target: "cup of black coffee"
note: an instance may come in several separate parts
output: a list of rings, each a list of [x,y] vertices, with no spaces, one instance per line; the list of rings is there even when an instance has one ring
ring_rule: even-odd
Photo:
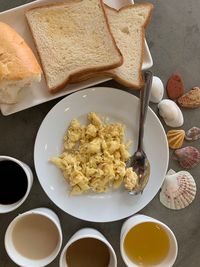
[[[0,156],[0,213],[7,213],[12,211],[19,207],[26,199],[29,193],[32,186],[33,180],[33,175],[31,170],[29,166],[26,164],[15,158],[7,156]]]

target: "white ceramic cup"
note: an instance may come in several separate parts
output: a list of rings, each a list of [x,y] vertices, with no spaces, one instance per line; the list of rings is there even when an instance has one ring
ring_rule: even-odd
[[[37,208],[32,210],[31,210],[19,215],[11,222],[6,231],[5,238],[4,243],[5,241],[5,247],[8,254],[11,259],[17,264],[22,267],[42,267],[47,265],[53,261],[55,259],[59,252],[61,248],[62,242],[62,232],[60,222],[58,216],[51,210],[47,208]],[[15,248],[12,238],[12,232],[16,224],[21,218],[33,214],[40,215],[44,216],[54,223],[58,231],[58,235],[59,240],[57,245],[54,250],[48,257],[41,259],[38,260],[30,259],[20,254]]]
[[[92,238],[97,239],[101,241],[108,247],[110,254],[110,261],[108,267],[117,267],[117,258],[114,250],[111,245],[107,240],[100,232],[95,229],[91,228],[83,228],[76,232],[69,240],[66,245],[63,249],[60,258],[60,262],[59,266],[62,267],[68,267],[68,265],[66,261],[66,254],[67,250],[71,244],[78,240],[85,238]]]
[[[124,241],[127,234],[131,229],[141,223],[148,222],[153,222],[157,224],[163,228],[167,234],[169,238],[170,244],[170,246],[168,254],[164,260],[160,263],[154,266],[157,267],[169,267],[173,266],[177,256],[178,248],[176,237],[169,227],[165,224],[153,218],[149,217],[145,215],[135,215],[126,220],[122,226],[120,240],[120,245],[121,255],[125,263],[128,267],[138,267],[138,265],[130,260],[126,253],[124,249]]]
[[[33,175],[31,170],[29,166],[21,161],[15,158],[8,156],[0,156],[0,161],[4,161],[4,160],[8,161],[12,161],[18,164],[24,171],[26,175],[28,184],[26,193],[25,194],[22,199],[14,203],[6,205],[2,204],[0,204],[0,213],[7,213],[12,211],[16,209],[25,201],[28,196],[32,186],[33,182]],[[11,185],[12,187],[12,184]]]

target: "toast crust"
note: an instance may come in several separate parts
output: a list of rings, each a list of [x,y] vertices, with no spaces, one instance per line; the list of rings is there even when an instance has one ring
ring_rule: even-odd
[[[107,73],[110,74],[110,78],[111,77],[123,85],[124,85],[127,87],[132,88],[138,90],[140,90],[144,84],[144,80],[141,69],[142,69],[142,64],[144,60],[144,53],[145,35],[145,31],[150,21],[152,16],[152,12],[154,7],[152,4],[148,3],[143,3],[141,4],[138,3],[134,4],[130,4],[123,7],[117,10],[105,4],[106,8],[110,9],[118,13],[121,11],[132,8],[133,6],[135,7],[148,6],[150,10],[149,14],[147,17],[147,18],[142,26],[142,41],[141,39],[142,47],[142,55],[140,59],[140,71],[139,76],[140,84],[138,85],[134,84],[123,79],[119,76],[112,73]]]
[[[113,11],[118,13],[123,10],[139,6],[139,7],[144,6],[148,6],[150,11],[148,16],[147,17],[147,18],[142,26],[142,35],[141,39],[142,49],[142,55],[140,59],[140,66],[139,81],[140,81],[139,85],[137,84],[133,84],[133,83],[123,79],[118,75],[117,75],[110,71],[104,71],[100,73],[94,73],[83,76],[76,77],[78,78],[76,79],[71,79],[71,83],[81,82],[91,78],[102,76],[103,77],[107,77],[112,78],[121,84],[129,88],[135,89],[136,90],[140,90],[144,84],[144,81],[141,69],[144,58],[144,52],[145,36],[145,32],[146,28],[149,23],[151,19],[153,8],[154,8],[152,4],[148,3],[144,3],[142,4],[130,4],[121,8],[118,10],[115,9],[104,4],[106,9],[108,9],[113,10]]]
[[[95,72],[96,73],[109,70],[121,66],[123,63],[123,57],[121,52],[116,43],[111,31],[106,14],[104,5],[103,0],[98,0],[98,1],[102,8],[106,25],[107,28],[113,44],[118,54],[119,58],[118,62],[112,64],[96,67],[91,66],[91,67],[81,69],[77,71],[71,71],[70,75],[61,83],[55,87],[53,87],[49,88],[49,92],[54,94],[55,93],[56,93],[66,86],[70,81],[71,80],[75,80],[77,77],[87,75]],[[31,33],[33,37],[34,42],[37,49],[38,55],[43,68],[44,75],[47,83],[48,84],[47,74],[45,70],[45,65],[43,62],[39,52],[39,48],[36,41],[35,37],[28,19],[28,12],[29,12],[36,9],[40,9],[44,7],[61,6],[68,4],[72,4],[77,3],[83,1],[81,0],[68,0],[64,2],[63,2],[44,5],[39,5],[41,6],[34,7],[26,11],[26,13],[25,13]]]
[[[122,79],[118,76],[114,75],[116,80],[126,86],[130,88],[135,88],[133,89],[140,90],[144,85],[144,77],[143,77],[141,69],[142,69],[142,64],[144,60],[144,52],[145,36],[145,32],[148,25],[151,19],[154,7],[152,4],[148,3],[144,3],[140,4],[136,3],[136,4],[131,4],[123,7],[115,11],[119,12],[126,9],[132,8],[133,5],[136,7],[139,6],[148,6],[150,10],[148,15],[147,18],[142,26],[142,42],[141,40],[142,46],[142,55],[140,61],[140,78],[139,76],[140,84],[138,85],[130,83],[127,81],[123,79]],[[107,7],[108,8],[112,8],[110,7],[106,5]]]

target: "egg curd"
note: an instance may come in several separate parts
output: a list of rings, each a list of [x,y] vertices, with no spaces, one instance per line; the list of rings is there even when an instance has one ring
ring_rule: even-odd
[[[125,128],[121,123],[104,123],[96,113],[90,112],[88,115],[88,125],[81,125],[79,121],[75,119],[72,120],[64,137],[64,150],[61,155],[50,159],[62,172],[64,177],[70,186],[70,192],[72,195],[76,195],[91,191],[98,193],[106,192],[112,188],[118,188],[123,182],[126,189],[131,190],[137,185],[138,179],[137,174],[130,168],[126,168],[126,162],[130,156],[128,149],[130,145],[130,141],[126,144],[122,141],[124,140]]]

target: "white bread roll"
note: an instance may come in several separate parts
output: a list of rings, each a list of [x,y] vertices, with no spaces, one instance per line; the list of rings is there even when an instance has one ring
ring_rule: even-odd
[[[26,43],[18,33],[8,25],[0,21],[0,103],[9,104],[15,104],[18,100],[18,96],[19,92],[22,88],[26,88],[34,82],[40,82],[42,72],[40,67],[32,51]]]

